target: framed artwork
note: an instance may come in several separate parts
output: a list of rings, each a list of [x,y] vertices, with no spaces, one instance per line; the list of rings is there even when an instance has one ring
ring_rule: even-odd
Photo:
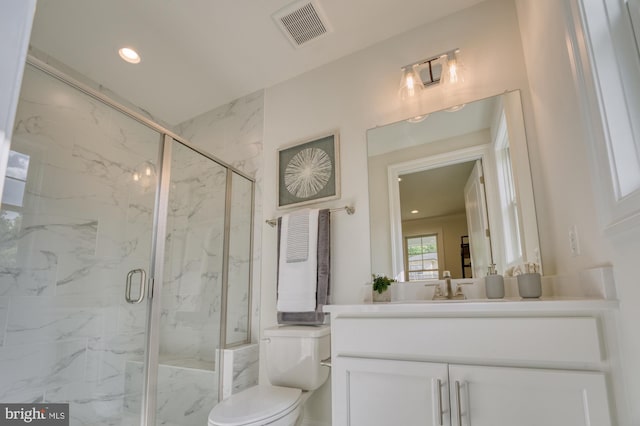
[[[290,146],[278,150],[278,208],[309,204],[322,201],[340,198],[340,183],[339,148],[338,131],[327,135]]]

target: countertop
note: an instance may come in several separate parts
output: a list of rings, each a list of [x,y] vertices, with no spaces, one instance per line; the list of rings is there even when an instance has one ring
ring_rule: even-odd
[[[586,298],[567,298],[553,297],[551,298],[529,299],[516,298],[494,299],[444,300],[411,300],[381,303],[346,304],[324,305],[324,311],[333,314],[433,314],[441,313],[448,314],[482,313],[486,314],[497,313],[543,312],[554,313],[574,313],[599,311],[617,309],[619,305],[618,300],[613,300]]]

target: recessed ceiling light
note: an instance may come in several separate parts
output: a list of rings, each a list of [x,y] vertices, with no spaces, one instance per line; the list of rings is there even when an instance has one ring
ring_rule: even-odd
[[[118,50],[118,52],[121,58],[125,61],[133,64],[137,64],[140,63],[141,59],[140,55],[133,49],[128,47],[124,47]]]
[[[416,214],[420,212],[417,210],[412,210],[411,212],[412,214]]]
[[[398,177],[398,182],[401,182],[402,180],[402,178],[400,177]]]

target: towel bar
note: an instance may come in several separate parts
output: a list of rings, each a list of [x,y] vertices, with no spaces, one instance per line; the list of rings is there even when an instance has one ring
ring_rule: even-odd
[[[330,209],[331,214],[332,213],[342,211],[346,211],[348,215],[351,215],[355,213],[355,208],[351,206],[345,206],[340,208]],[[265,220],[265,224],[266,223],[272,227],[275,227],[277,224],[277,218],[273,218],[275,219],[271,219]]]

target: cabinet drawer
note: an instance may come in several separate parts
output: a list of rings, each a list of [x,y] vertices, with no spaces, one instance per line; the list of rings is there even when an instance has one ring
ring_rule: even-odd
[[[420,360],[445,359],[462,361],[469,360],[489,360],[500,363],[538,362],[544,365],[549,363],[570,364],[578,368],[582,365],[589,366],[603,362],[603,353],[599,336],[597,319],[592,317],[515,317],[501,318],[485,317],[463,318],[422,318],[340,317],[332,323],[332,343],[335,356],[357,356]]]

